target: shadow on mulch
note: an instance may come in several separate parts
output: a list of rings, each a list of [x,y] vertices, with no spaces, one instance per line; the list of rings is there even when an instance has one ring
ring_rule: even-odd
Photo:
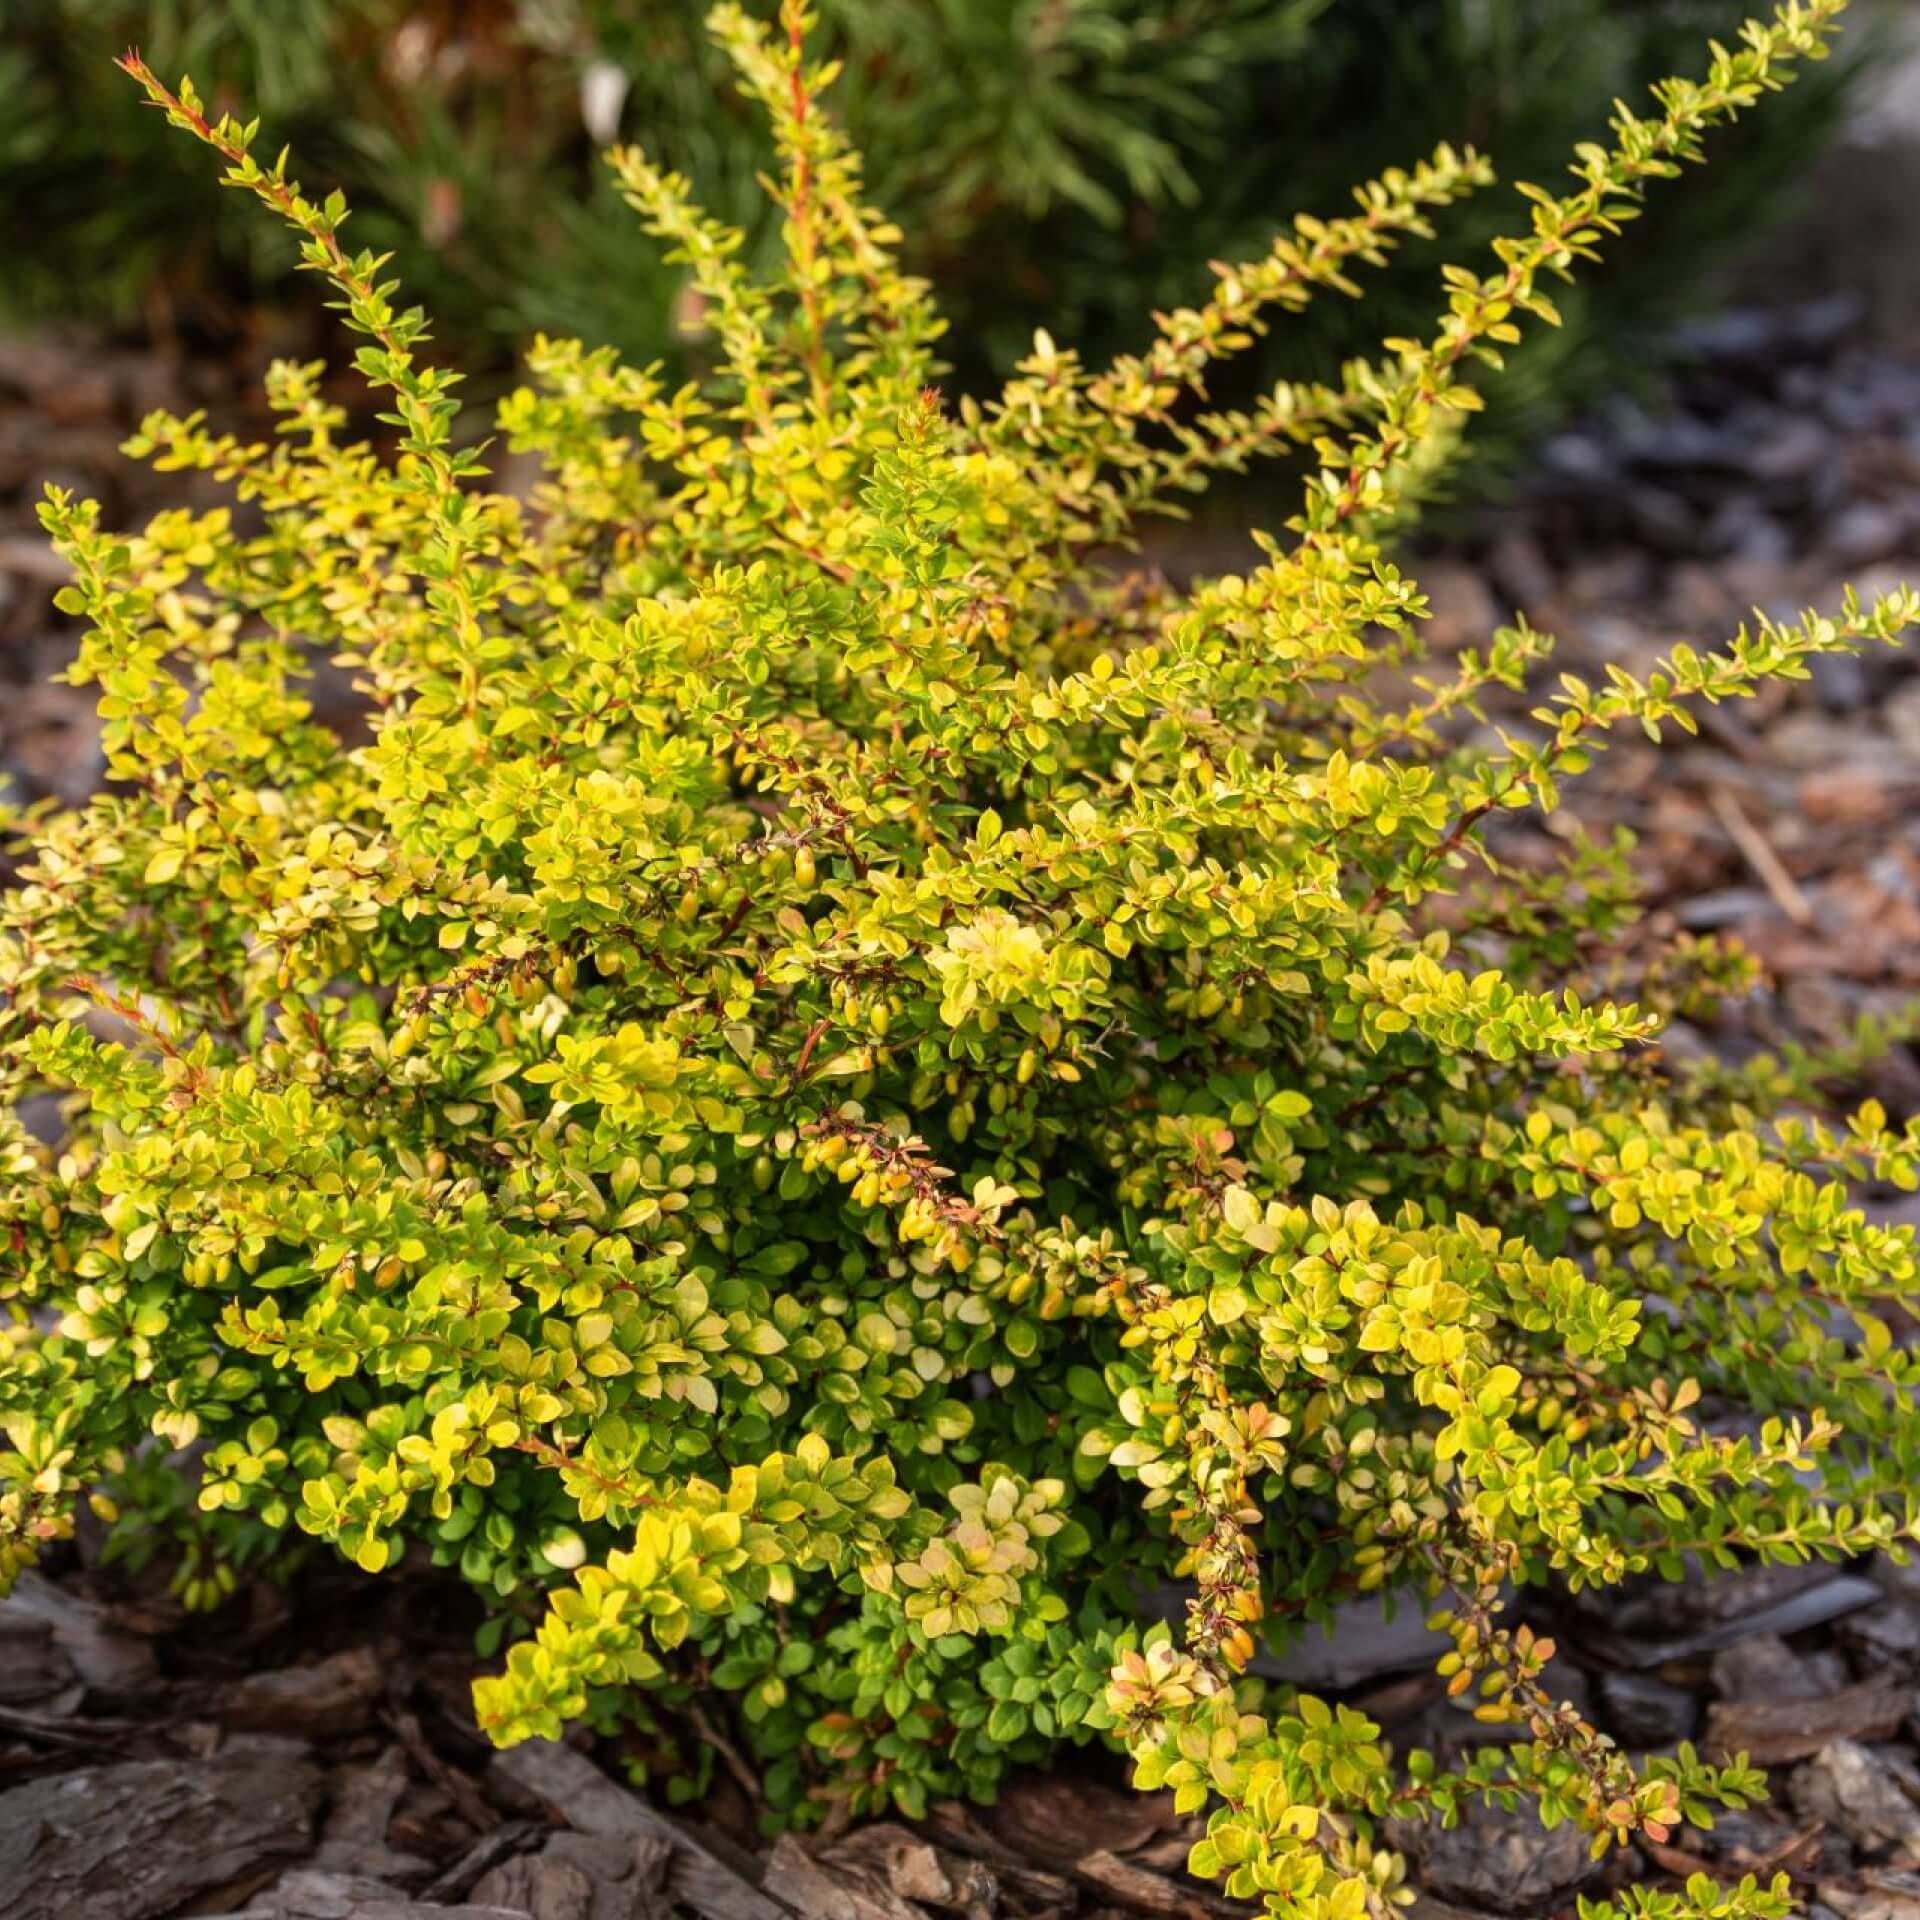
[[[51,1577],[28,1573],[0,1610],[0,1910],[15,1920],[160,1920],[169,1915],[245,1914],[264,1920],[416,1920],[447,1911],[493,1920],[886,1920],[1052,1920],[1122,1914],[1201,1920],[1244,1911],[1183,1874],[1201,1821],[1127,1789],[1108,1755],[1069,1754],[1055,1773],[1016,1776],[993,1807],[935,1806],[926,1817],[768,1840],[759,1831],[750,1762],[734,1751],[693,1819],[666,1815],[620,1779],[649,1736],[492,1750],[470,1714],[475,1601],[455,1583],[404,1574],[376,1579],[315,1558],[286,1591],[261,1582],[214,1616],[190,1616],[71,1565]],[[1632,1750],[1745,1751],[1775,1771],[1773,1804],[1590,1865],[1583,1837],[1520,1817],[1481,1813],[1457,1831],[1395,1831],[1421,1890],[1410,1919],[1571,1913],[1575,1889],[1785,1870],[1841,1920],[1916,1920],[1920,1905],[1920,1573],[1882,1564],[1864,1570],[1768,1569],[1681,1585],[1645,1584],[1594,1607],[1526,1605],[1561,1647],[1546,1680]],[[1372,1715],[1393,1743],[1453,1753],[1498,1736],[1445,1696],[1426,1649],[1361,1606],[1298,1651],[1302,1678]],[[719,1701],[686,1738],[725,1741]]]

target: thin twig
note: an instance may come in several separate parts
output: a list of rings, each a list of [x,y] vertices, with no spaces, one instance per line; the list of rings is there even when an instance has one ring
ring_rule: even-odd
[[[689,1702],[685,1710],[689,1722],[697,1733],[714,1751],[755,1808],[763,1811],[767,1804],[763,1786],[735,1744],[721,1730],[696,1700]]]
[[[1714,814],[1775,903],[1788,918],[1801,927],[1812,927],[1816,918],[1813,907],[1768,840],[1746,814],[1734,794],[1726,787],[1715,785],[1709,793]]]

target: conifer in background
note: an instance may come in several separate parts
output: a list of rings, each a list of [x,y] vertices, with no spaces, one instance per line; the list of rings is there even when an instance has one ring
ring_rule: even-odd
[[[138,37],[162,70],[192,69],[215,101],[244,101],[353,194],[363,241],[400,250],[441,325],[440,345],[470,367],[500,366],[537,330],[615,345],[630,359],[691,366],[714,349],[682,273],[639,248],[596,151],[617,135],[640,139],[769,260],[779,245],[755,184],[772,148],[703,30],[699,0],[175,0],[159,9],[125,0],[40,0],[0,24],[0,74],[10,111],[0,135],[0,188],[35,217],[9,252],[0,311],[218,330],[289,290],[291,245],[227,208],[209,220],[181,155],[116,92],[101,51]],[[1472,141],[1521,179],[1550,170],[1572,132],[1603,132],[1604,102],[1636,93],[1708,36],[1738,26],[1736,0],[941,0],[827,0],[820,45],[846,62],[837,95],[879,200],[904,229],[907,265],[931,277],[954,327],[948,353],[961,386],[985,392],[1024,354],[1038,325],[1099,355],[1141,345],[1144,314],[1181,301],[1210,261],[1257,251],[1280,208],[1338,212],[1349,184],[1443,140]],[[1790,185],[1834,123],[1850,62],[1838,61],[1782,104],[1762,140],[1736,135],[1693,201],[1655,209],[1628,263],[1611,264],[1575,296],[1550,347],[1529,345],[1500,384],[1476,446],[1488,453],[1643,363],[1647,337],[1700,296],[1714,266],[1791,199]],[[1223,397],[1246,399],[1281,375],[1334,378],[1342,359],[1422,317],[1436,260],[1418,249],[1388,270],[1368,318],[1336,300],[1296,328],[1284,363],[1259,351],[1224,375]],[[1491,235],[1469,209],[1465,237]]]

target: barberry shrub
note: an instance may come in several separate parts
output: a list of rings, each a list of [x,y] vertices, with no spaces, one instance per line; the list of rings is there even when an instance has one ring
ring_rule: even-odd
[[[1499,816],[1548,807],[1624,728],[1650,734],[1920,618],[1906,591],[1559,692],[1484,746],[1456,726],[1548,651],[1525,627],[1420,674],[1422,599],[1382,536],[1476,400],[1467,376],[1551,310],[1546,283],[1596,250],[1703,138],[1819,54],[1845,0],[1795,0],[1591,145],[1484,272],[1452,271],[1440,323],[1326,387],[1283,386],[1247,414],[1207,409],[1209,371],[1490,178],[1478,155],[1450,150],[1365,186],[1347,217],[1301,221],[1101,372],[1045,338],[994,405],[941,405],[934,317],[821,103],[797,0],[774,31],[732,6],[714,24],[778,136],[786,267],[769,281],[638,152],[612,158],[643,225],[691,267],[721,350],[709,378],[674,388],[601,352],[542,340],[498,435],[536,482],[492,492],[417,313],[241,126],[126,60],[153,100],[295,230],[356,331],[395,444],[350,445],[310,366],[275,369],[276,445],[156,415],[131,450],[230,483],[241,511],[171,512],[127,538],[57,490],[44,508],[85,633],[71,678],[98,685],[112,785],[83,808],[33,818],[2,916],[6,1097],[61,1096],[56,1149],[7,1120],[0,1551],[18,1569],[171,1447],[210,1527],[317,1536],[375,1573],[404,1557],[458,1568],[494,1601],[504,1668],[477,1689],[480,1723],[505,1743],[613,1713],[706,1726],[784,1815],[919,1809],[1074,1740],[1123,1746],[1140,1783],[1212,1812],[1192,1867],[1299,1920],[1384,1916],[1404,1898],[1386,1821],[1526,1803],[1609,1844],[1668,1833],[1762,1790],[1746,1763],[1626,1755],[1562,1700],[1513,1594],[1729,1563],[1902,1550],[1920,1457],[1913,1360],[1888,1309],[1917,1305],[1912,1231],[1868,1224],[1846,1183],[1920,1175],[1920,1128],[1818,1118],[1816,1061],[1709,1074],[1661,1055],[1661,1012],[1745,984],[1739,954],[1636,937],[1623,850],[1574,842],[1559,872],[1501,860]],[[1459,1765],[1389,1747],[1361,1713],[1249,1677],[1256,1650],[1376,1588],[1437,1610],[1450,1686],[1503,1736]],[[1179,591],[1114,559],[1135,525],[1260,455],[1313,450],[1303,507],[1253,570]],[[355,672],[369,712],[357,742],[315,724],[300,686],[317,651]],[[1627,1894],[1632,1913],[1778,1915],[1784,1890]],[[1185,1620],[1148,1625],[1143,1594],[1183,1581]]]

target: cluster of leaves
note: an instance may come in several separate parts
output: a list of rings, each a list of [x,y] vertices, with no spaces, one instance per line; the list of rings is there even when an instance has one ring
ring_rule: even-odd
[[[362,344],[393,444],[349,444],[311,366],[275,369],[273,445],[155,415],[133,450],[229,482],[242,511],[169,512],[127,537],[58,491],[45,506],[84,634],[71,678],[99,687],[111,788],[25,824],[20,884],[0,904],[0,1098],[63,1097],[58,1147],[0,1123],[0,1572],[27,1564],[166,1443],[214,1536],[313,1538],[376,1572],[407,1555],[457,1566],[498,1606],[505,1658],[476,1705],[502,1742],[621,1712],[699,1729],[788,1817],[919,1807],[1071,1739],[1105,1738],[1211,1822],[1194,1867],[1298,1920],[1386,1916],[1404,1891],[1385,1821],[1525,1802],[1612,1845],[1747,1803],[1760,1777],[1689,1751],[1637,1764],[1549,1689],[1549,1645],[1502,1611],[1508,1587],[1903,1548],[1920,1464],[1913,1363],[1887,1316],[1918,1304],[1913,1231],[1869,1225],[1847,1182],[1920,1179],[1920,1128],[1781,1113],[1814,1060],[1734,1078],[1686,1072],[1652,1047],[1664,1011],[1743,980],[1739,958],[1696,943],[1641,967],[1638,1005],[1598,986],[1632,919],[1622,849],[1582,848],[1553,875],[1500,861],[1497,816],[1552,804],[1623,727],[1652,733],[1920,619],[1906,591],[1559,692],[1494,747],[1461,747],[1449,723],[1548,649],[1522,629],[1428,677],[1416,669],[1423,598],[1379,536],[1474,403],[1466,372],[1554,313],[1546,291],[1726,122],[1821,54],[1844,0],[1792,0],[1591,145],[1482,270],[1451,269],[1443,318],[1327,387],[1283,385],[1244,413],[1208,403],[1214,371],[1489,180],[1479,155],[1450,149],[1366,185],[1345,217],[1301,220],[1101,370],[1044,337],[995,402],[942,405],[928,290],[899,268],[788,0],[777,29],[726,5],[713,27],[774,129],[783,265],[768,277],[643,154],[613,156],[621,191],[694,278],[723,354],[713,379],[681,386],[569,342],[541,342],[499,433],[540,479],[494,492],[416,311],[242,126],[127,59],[147,95],[292,228]],[[1456,1765],[1389,1747],[1359,1712],[1245,1678],[1255,1651],[1370,1590],[1417,1596],[1448,1635],[1448,1684],[1511,1736]],[[1256,569],[1181,592],[1102,557],[1222,472],[1291,445],[1314,456],[1302,506]],[[316,651],[352,669],[368,706],[357,742],[316,725],[300,687]],[[1630,1909],[1760,1920],[1779,1890],[1705,1888]],[[1142,1622],[1142,1589],[1173,1580],[1192,1593],[1182,1632]]]
[[[295,253],[272,224],[207,208],[188,156],[114,84],[100,51],[141,37],[160,71],[192,70],[212,100],[245,99],[351,193],[364,241],[406,251],[418,288],[475,369],[497,367],[536,329],[614,345],[628,358],[705,365],[713,342],[680,270],[630,243],[630,217],[595,153],[623,127],[692,183],[697,201],[745,230],[751,258],[776,263],[781,243],[756,183],[771,147],[701,28],[706,0],[517,0],[451,9],[398,0],[188,0],[39,0],[0,23],[0,75],[13,109],[0,140],[0,182],[46,216],[12,253],[0,305],[70,320],[77,300],[114,316],[217,318],[227,295],[265,299],[285,290]],[[874,195],[904,228],[905,265],[931,278],[955,326],[954,369],[969,390],[990,391],[1025,353],[1038,324],[1102,352],[1138,342],[1145,313],[1184,301],[1209,264],[1263,248],[1276,206],[1320,204],[1419,145],[1471,138],[1520,174],[1556,167],[1569,135],[1740,20],[1742,0],[1208,0],[824,0],[814,48],[845,63],[835,106],[864,154]],[[1642,340],[1685,308],[1729,243],[1778,213],[1843,106],[1857,51],[1778,108],[1762,141],[1733,140],[1704,191],[1657,208],[1631,257],[1574,299],[1561,331],[1532,341],[1495,395],[1498,432],[1475,436],[1482,455],[1637,364]],[[1435,262],[1419,248],[1377,291],[1378,321],[1335,301],[1297,330],[1284,359],[1257,353],[1228,380],[1334,374],[1344,359],[1425,320]],[[1497,231],[1497,217],[1464,210],[1461,243],[1478,247]]]

